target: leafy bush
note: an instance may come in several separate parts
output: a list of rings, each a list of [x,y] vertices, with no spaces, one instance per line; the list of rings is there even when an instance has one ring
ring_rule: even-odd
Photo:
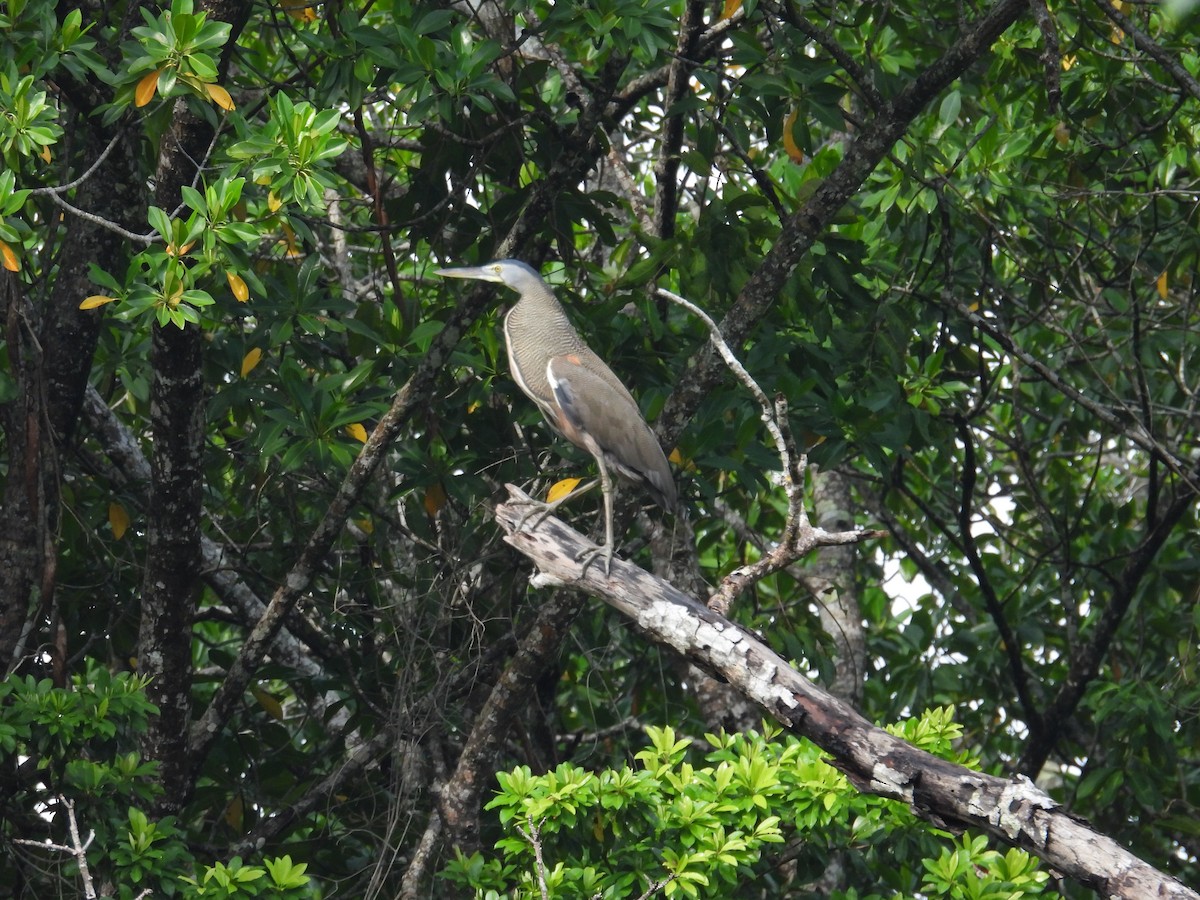
[[[1042,894],[1049,877],[1027,853],[1013,849],[1006,856],[988,848],[986,837],[966,835],[938,853],[938,838],[946,836],[918,820],[901,804],[857,792],[815,745],[766,727],[763,733],[705,735],[709,748],[695,763],[690,741],[666,727],[646,729],[650,744],[634,756],[639,765],[591,772],[569,763],[536,777],[526,765],[498,775],[499,791],[486,808],[496,810],[505,834],[496,842],[497,857],[459,854],[443,873],[450,881],[473,888],[479,898],[517,897],[614,898],[657,896],[691,898],[745,897],[748,884],[763,885],[764,897],[788,882],[803,884],[820,876],[833,854],[874,857],[875,872],[881,867],[880,854],[915,841],[925,854],[918,868],[892,864],[897,894],[997,900]],[[953,746],[962,733],[950,708],[935,709],[891,729],[924,749],[969,765],[973,761]]]

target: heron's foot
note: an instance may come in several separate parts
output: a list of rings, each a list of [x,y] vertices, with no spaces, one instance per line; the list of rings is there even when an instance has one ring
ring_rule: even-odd
[[[552,501],[542,501],[532,497],[527,497],[521,504],[530,507],[517,520],[514,526],[514,531],[522,531],[527,521],[532,520],[530,528],[535,529],[539,526],[563,504],[589,490],[598,484],[599,480],[594,480],[581,487],[577,487],[570,492]]]
[[[586,574],[588,567],[599,557],[603,556],[605,578],[611,574],[611,565],[614,551],[611,543],[584,550],[576,557],[576,561],[582,563],[580,577]]]
[[[514,531],[518,532],[524,530],[525,524],[532,519],[531,529],[535,529],[555,511],[557,505],[530,498],[524,505],[528,507],[519,517],[514,524]]]

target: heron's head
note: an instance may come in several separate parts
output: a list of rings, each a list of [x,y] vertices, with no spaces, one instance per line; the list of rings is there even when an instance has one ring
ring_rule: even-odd
[[[435,270],[435,274],[447,277],[481,280],[503,284],[519,292],[523,292],[526,287],[543,284],[538,272],[524,262],[509,259],[490,262],[482,266],[447,268]]]

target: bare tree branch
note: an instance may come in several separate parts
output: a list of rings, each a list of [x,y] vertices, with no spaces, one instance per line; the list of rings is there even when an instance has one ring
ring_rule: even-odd
[[[609,577],[595,567],[584,568],[576,559],[590,544],[559,520],[550,516],[531,529],[517,530],[530,499],[510,485],[510,500],[496,508],[497,521],[507,533],[506,540],[536,563],[541,584],[570,585],[597,596],[630,618],[639,631],[655,642],[669,646],[738,689],[793,732],[822,747],[858,790],[904,802],[919,816],[944,828],[972,828],[1035,854],[1052,867],[1106,897],[1140,900],[1150,896],[1175,900],[1200,900],[1200,895],[1073,817],[1025,777],[1002,778],[974,771],[923,752],[867,721],[847,704],[818,688],[749,632],[634,565],[615,559]]]

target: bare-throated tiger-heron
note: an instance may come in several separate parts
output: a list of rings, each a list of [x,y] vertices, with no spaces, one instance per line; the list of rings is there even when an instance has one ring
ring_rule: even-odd
[[[571,323],[558,299],[536,270],[520,260],[498,260],[481,266],[438,269],[437,275],[501,283],[521,295],[504,319],[504,332],[511,373],[521,390],[534,401],[552,427],[574,444],[592,455],[597,462],[604,503],[605,525],[605,574],[610,573],[613,550],[613,484],[610,471],[644,488],[659,506],[673,513],[677,507],[677,491],[663,450],[643,417],[635,400],[607,364],[588,347]]]

